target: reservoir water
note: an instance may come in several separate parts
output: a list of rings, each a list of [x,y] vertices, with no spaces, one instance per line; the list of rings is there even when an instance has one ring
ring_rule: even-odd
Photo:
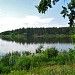
[[[62,40],[64,39],[59,39],[53,38],[55,39],[31,39],[29,40],[28,38],[28,41],[20,41],[22,40],[18,41],[12,41],[0,39],[0,55],[2,55],[6,53],[10,52],[14,51],[12,52],[17,51],[21,52],[24,51],[30,51],[31,53],[35,53],[35,50],[41,45],[43,45],[43,50],[46,50],[44,49],[54,47],[60,51],[63,50],[69,50],[69,48],[75,49],[74,48],[74,43],[71,41],[73,40],[67,39]]]

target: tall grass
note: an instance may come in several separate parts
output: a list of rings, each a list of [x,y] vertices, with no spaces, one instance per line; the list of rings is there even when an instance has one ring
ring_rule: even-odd
[[[44,51],[42,51],[43,46],[42,48],[41,46],[37,49],[36,53],[33,54],[27,51],[26,53],[26,51],[21,54],[18,52],[9,53],[5,55],[0,58],[0,74],[3,75],[75,75],[75,50],[69,49],[69,51],[67,51],[59,52],[57,49],[53,48],[48,48]]]

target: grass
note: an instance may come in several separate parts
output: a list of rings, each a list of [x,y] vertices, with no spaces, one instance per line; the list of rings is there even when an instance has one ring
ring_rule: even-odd
[[[23,70],[21,71],[17,71],[19,70],[15,71],[11,71],[11,73],[7,74],[0,74],[3,75],[75,75],[75,64],[73,65],[56,65],[52,66],[46,65],[48,66],[43,66],[32,69],[28,71]]]
[[[57,49],[53,48],[49,48],[44,51],[41,50],[42,46],[40,46],[37,50],[35,54],[32,54],[27,52],[23,52],[23,55],[17,52],[9,53],[1,57],[0,62],[0,75],[75,75],[75,50],[70,49],[67,53],[67,51],[59,52]]]

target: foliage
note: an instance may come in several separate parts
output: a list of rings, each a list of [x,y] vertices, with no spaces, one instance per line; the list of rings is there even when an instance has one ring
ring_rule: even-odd
[[[10,74],[8,75],[13,75],[14,72],[15,75],[19,75],[19,73],[24,74],[22,75],[26,74],[31,75],[32,72],[32,74],[34,73],[38,74],[42,75],[41,74],[43,71],[45,75],[50,74],[56,75],[57,72],[58,74],[60,73],[66,72],[64,73],[65,75],[70,73],[70,75],[72,70],[70,69],[72,69],[74,64],[75,67],[75,50],[69,49],[69,51],[65,51],[65,50],[61,52],[60,50],[60,53],[57,49],[53,48],[47,48],[45,51],[36,53],[32,54],[34,53],[27,52],[25,53],[24,51],[24,54],[18,53],[20,52],[15,52],[9,53],[1,57],[0,64],[0,73],[1,75],[6,74],[4,75]],[[37,48],[42,48],[42,46],[41,46]],[[66,70],[71,70],[71,71],[69,72]],[[57,66],[56,68],[54,67]],[[6,61],[7,60],[9,61]],[[69,66],[69,69],[68,68]],[[75,71],[75,68],[74,69]],[[24,73],[21,73],[22,72]],[[61,75],[63,74],[60,74]]]
[[[2,72],[3,66],[4,65],[0,64],[0,75]]]
[[[51,8],[52,8],[52,4],[51,4],[52,2],[54,6],[56,3],[57,2],[60,0],[52,0],[54,1],[48,0],[41,0],[39,4],[39,5],[36,6],[37,10],[38,8],[39,14],[40,12],[45,13],[46,10],[47,12],[48,7]]]
[[[7,31],[0,33],[0,37],[3,39],[15,41],[18,42],[16,41],[21,42],[21,41],[24,42],[24,41],[27,42],[31,39],[34,38],[32,39],[39,38],[43,38],[41,37],[46,38],[50,38],[57,37],[57,38],[61,37],[59,38],[63,37],[67,36],[71,34],[75,34],[75,27],[62,27],[58,28],[55,27],[51,28],[24,28],[20,29],[22,28],[10,31]],[[63,35],[64,35],[65,36],[63,36]]]
[[[60,52],[56,58],[55,60],[57,63],[56,64],[62,65],[69,64],[69,55],[67,51],[62,51],[64,52]]]
[[[41,45],[36,49],[36,53],[41,53],[42,51],[43,46]]]
[[[45,51],[45,55],[46,54],[48,58],[56,57],[58,54],[58,50],[54,48],[49,48]]]
[[[2,72],[3,73],[7,74],[11,72],[11,70],[9,66],[5,67],[3,67]]]
[[[71,65],[74,61],[74,59],[75,51],[71,49],[69,51],[69,58]]]
[[[17,62],[15,66],[16,66],[18,70],[29,70],[30,69],[31,61],[30,57],[24,56],[25,57],[20,57]]]
[[[23,57],[25,54],[26,56],[32,54],[28,51],[23,51],[22,53]]]
[[[70,27],[72,27],[74,23],[75,17],[75,0],[71,0],[68,4],[67,2],[67,7],[63,6],[62,5],[63,11],[62,9],[61,14],[63,14],[64,19],[66,15],[69,19],[69,23]],[[38,9],[39,13],[45,13],[45,10],[46,12],[48,8],[52,8],[52,5],[54,5],[59,1],[61,0],[40,0],[39,6],[38,4],[36,7]]]
[[[0,64],[1,63],[2,63],[4,67],[5,66],[9,66],[9,61],[11,54],[10,53],[3,56],[2,57]]]

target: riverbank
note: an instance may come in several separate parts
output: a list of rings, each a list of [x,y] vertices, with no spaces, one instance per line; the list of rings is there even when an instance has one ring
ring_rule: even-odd
[[[68,50],[70,51],[66,51],[60,52],[56,49],[54,48],[48,48],[44,51],[41,49],[44,47],[40,46],[36,49],[36,53],[31,53],[27,51],[21,53],[17,52],[9,53],[5,55],[0,58],[0,74],[3,75],[50,75],[48,74],[53,75],[68,75],[66,74],[70,75],[74,75],[75,73],[75,48],[74,50],[70,49]]]

